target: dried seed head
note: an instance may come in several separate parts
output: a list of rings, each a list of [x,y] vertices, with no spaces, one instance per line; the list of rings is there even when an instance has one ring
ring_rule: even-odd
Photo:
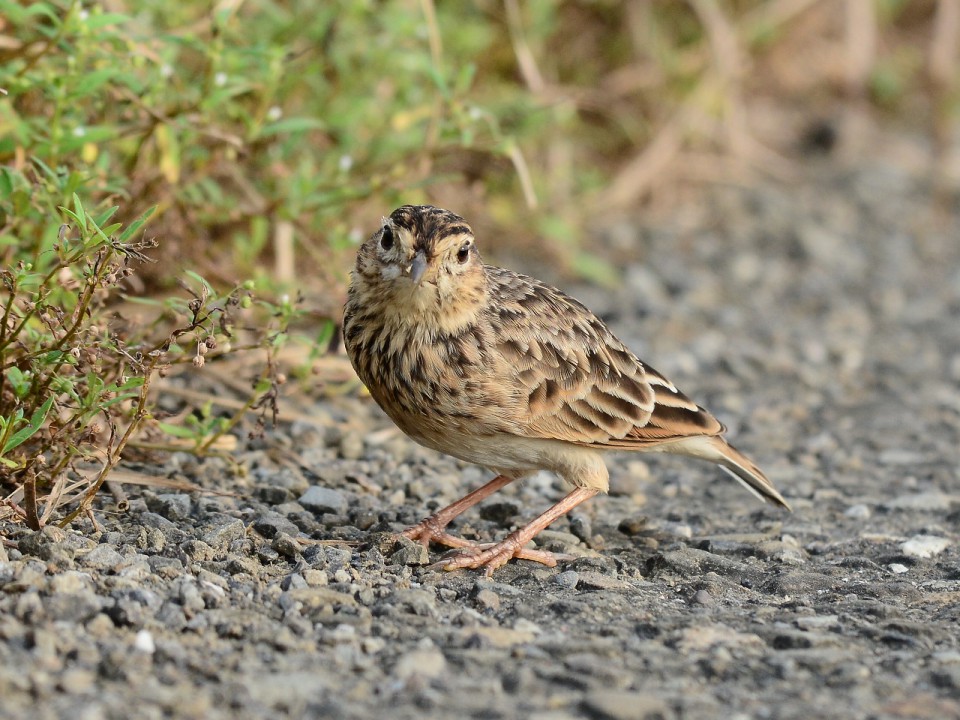
[[[198,355],[193,357],[193,363],[194,367],[198,368],[198,369],[203,367],[205,363],[205,360],[203,356]]]
[[[63,267],[58,273],[58,283],[65,289],[75,289],[79,284],[69,267]]]

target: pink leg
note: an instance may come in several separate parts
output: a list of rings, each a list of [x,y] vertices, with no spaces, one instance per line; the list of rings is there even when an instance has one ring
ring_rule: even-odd
[[[442,565],[445,570],[485,567],[487,576],[513,558],[532,551],[522,549],[524,545],[555,520],[598,493],[598,489],[588,488],[577,488],[545,512],[523,527],[511,533],[502,541],[486,549],[468,548]],[[546,562],[542,559],[537,559],[549,566],[556,566],[556,560],[550,557],[551,562]]]
[[[460,544],[452,544],[448,542],[444,542],[444,538],[453,538],[456,542],[460,540],[444,532],[447,525],[462,513],[512,482],[514,479],[503,475],[499,475],[488,483],[401,533],[404,536],[412,540],[418,540],[426,547],[433,541],[453,547],[461,547],[468,541],[460,541]]]
[[[433,537],[434,542],[453,548],[463,549],[467,553],[478,553],[493,547],[497,543],[477,543],[445,533]],[[574,559],[574,556],[559,555],[546,551],[524,548],[520,548],[514,556],[519,559],[529,560],[541,563],[550,567],[556,566],[558,559]],[[432,567],[445,567],[447,561],[441,560]]]
[[[444,531],[445,527],[458,516],[513,481],[510,477],[499,475],[483,486],[401,533],[404,537],[421,542],[425,547],[434,542],[448,547],[482,551],[493,544],[478,544],[452,535]],[[535,550],[521,549],[515,556],[522,559],[537,561],[552,566],[556,565],[556,561],[550,553]]]

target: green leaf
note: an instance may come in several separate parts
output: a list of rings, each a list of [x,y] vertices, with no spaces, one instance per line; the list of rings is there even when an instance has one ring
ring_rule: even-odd
[[[119,208],[119,206],[113,206],[105,211],[99,216],[95,220],[96,223],[102,227],[117,211]]]
[[[31,437],[41,428],[52,405],[54,398],[51,396],[38,408],[33,413],[27,426],[16,432],[6,443],[0,453],[5,454],[19,446]]]
[[[606,288],[616,287],[620,279],[616,270],[612,264],[605,260],[585,252],[580,252],[574,257],[573,267],[582,277]]]
[[[31,380],[27,377],[25,373],[18,368],[14,366],[9,368],[6,373],[6,377],[17,398],[22,399],[28,394],[31,386]]]
[[[38,166],[47,178],[57,186],[59,178],[56,172],[50,168],[47,164],[37,157],[32,157],[31,159],[34,164]]]
[[[104,400],[100,402],[100,408],[103,409],[110,407],[126,400],[138,397],[140,393],[134,392],[119,393],[114,397],[108,400]]]
[[[78,80],[70,89],[70,93],[74,98],[81,99],[94,94],[104,85],[108,83],[115,78],[122,76],[124,73],[122,68],[111,66],[83,74]]]
[[[14,186],[14,182],[11,169],[4,167],[0,169],[0,194],[6,197],[13,193]]]
[[[309,130],[321,130],[325,128],[326,124],[318,118],[300,117],[292,117],[279,120],[264,126],[260,133],[260,137],[268,137],[285,133],[290,133],[301,132]]]
[[[80,225],[81,230],[86,227],[86,214],[79,198],[75,192],[72,196],[74,207],[76,210],[76,217]]]
[[[168,423],[158,422],[157,425],[165,433],[174,437],[189,439],[198,439],[198,433],[194,430],[174,425]]]
[[[63,206],[59,206],[59,209],[66,215],[72,219],[79,224],[81,223],[81,216],[74,212]]]
[[[126,242],[128,239],[142,227],[157,209],[156,204],[146,210],[123,231],[118,239],[120,243]]]
[[[123,392],[142,387],[145,381],[145,377],[133,377],[124,382],[122,385],[112,384],[105,389],[110,392]]]
[[[104,13],[102,14],[93,14],[88,16],[84,23],[89,30],[94,30],[108,26],[122,24],[130,21],[129,16],[119,13]]]
[[[214,292],[213,288],[208,281],[205,280],[202,276],[195,272],[190,270],[184,270],[185,274],[191,278],[205,287],[212,297],[214,296]]]

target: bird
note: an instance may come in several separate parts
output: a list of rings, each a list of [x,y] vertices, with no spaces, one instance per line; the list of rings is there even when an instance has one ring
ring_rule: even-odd
[[[657,452],[693,457],[719,465],[760,499],[788,509],[789,505],[758,466],[724,439],[725,425],[682,393],[670,380],[637,357],[596,315],[575,299],[534,278],[482,262],[472,229],[460,215],[431,205],[403,205],[392,212],[359,248],[347,295],[342,326],[345,349],[356,372],[374,400],[401,431],[421,445],[495,472],[494,479],[400,534],[427,547],[432,543],[458,549],[439,565],[447,570],[482,569],[488,576],[515,557],[556,567],[556,555],[526,546],[542,529],[585,501],[609,489],[609,475],[605,458],[610,451]],[[574,488],[546,511],[496,543],[477,543],[447,532],[447,526],[462,513],[511,483],[545,470],[554,473]]]

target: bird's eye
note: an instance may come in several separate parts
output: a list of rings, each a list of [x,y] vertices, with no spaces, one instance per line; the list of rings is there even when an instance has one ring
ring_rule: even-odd
[[[471,246],[470,243],[466,243],[457,251],[457,261],[461,264],[466,263],[469,258],[470,250]]]
[[[391,249],[394,244],[394,236],[393,232],[389,226],[383,226],[380,244],[381,248],[386,251]]]

